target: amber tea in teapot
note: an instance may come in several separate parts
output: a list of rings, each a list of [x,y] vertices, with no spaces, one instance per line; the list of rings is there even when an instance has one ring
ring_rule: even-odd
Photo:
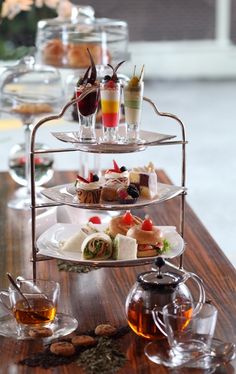
[[[149,310],[145,308],[142,300],[140,300],[136,302],[132,300],[128,306],[128,307],[127,315],[128,323],[132,330],[138,335],[151,340],[153,339],[157,339],[163,337],[163,335],[154,322],[152,315],[152,314]]]

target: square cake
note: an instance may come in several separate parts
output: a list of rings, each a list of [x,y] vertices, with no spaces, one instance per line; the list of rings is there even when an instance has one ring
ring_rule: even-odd
[[[148,199],[152,199],[157,196],[158,192],[157,189],[157,175],[155,171],[154,165],[150,162],[147,166],[140,168],[134,168],[134,169],[130,171],[129,175],[130,183],[134,184],[139,190],[141,198],[142,197]]]

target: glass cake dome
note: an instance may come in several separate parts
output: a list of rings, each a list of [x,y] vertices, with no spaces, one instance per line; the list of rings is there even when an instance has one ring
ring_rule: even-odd
[[[123,60],[129,60],[128,47],[128,25],[124,21],[106,18],[95,18],[93,8],[89,6],[72,5],[70,14],[66,15],[65,12],[59,11],[59,16],[53,19],[44,20],[38,21],[37,29],[36,42],[37,54],[36,58],[38,62],[60,68],[79,69],[86,69],[90,64],[89,56],[87,52],[88,47],[98,68],[102,70],[108,63],[114,65]]]

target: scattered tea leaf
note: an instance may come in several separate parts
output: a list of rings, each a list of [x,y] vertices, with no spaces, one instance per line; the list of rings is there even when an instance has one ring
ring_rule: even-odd
[[[81,353],[77,361],[77,363],[83,367],[87,373],[92,374],[110,374],[114,373],[119,369],[125,365],[127,359],[123,352],[120,351],[117,345],[111,338],[106,337],[102,337],[98,339],[98,344],[94,347]]]
[[[59,271],[75,272],[80,273],[87,273],[93,270],[97,270],[98,268],[85,265],[78,265],[78,264],[65,261],[61,260],[59,260],[58,259],[57,264]]]

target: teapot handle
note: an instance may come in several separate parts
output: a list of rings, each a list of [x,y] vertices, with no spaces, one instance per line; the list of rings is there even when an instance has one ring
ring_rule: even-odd
[[[187,272],[189,273],[185,273],[184,278],[184,282],[191,278],[194,280],[197,285],[199,289],[199,296],[198,303],[205,303],[206,297],[205,290],[204,288],[202,279],[197,275],[195,273]]]
[[[154,321],[156,325],[163,334],[163,335],[167,337],[167,334],[165,330],[165,325],[163,321],[161,319],[159,315],[160,314],[162,314],[158,309],[156,306],[152,311],[152,316]]]

